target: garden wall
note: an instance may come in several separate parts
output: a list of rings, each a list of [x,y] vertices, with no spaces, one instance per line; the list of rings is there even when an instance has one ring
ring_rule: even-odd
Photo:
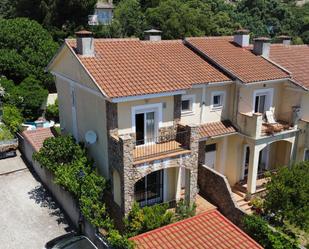
[[[75,199],[73,195],[62,187],[54,183],[54,175],[50,171],[33,160],[32,156],[35,150],[31,144],[20,134],[18,134],[18,138],[21,152],[28,163],[33,169],[38,176],[43,185],[49,190],[53,197],[62,208],[65,213],[67,217],[69,217],[72,224],[78,229],[78,224],[80,211],[79,210],[78,203]],[[88,221],[84,219],[83,226],[83,233],[100,249],[106,249],[110,248],[92,225]]]
[[[242,218],[245,214],[237,205],[235,201],[233,200],[232,196],[232,192],[229,184],[227,178],[223,175],[208,167],[204,165],[199,165],[198,174],[198,184],[200,189],[199,194],[203,197],[208,200],[213,204],[218,207],[219,211],[223,214],[229,219],[236,225],[240,227]]]

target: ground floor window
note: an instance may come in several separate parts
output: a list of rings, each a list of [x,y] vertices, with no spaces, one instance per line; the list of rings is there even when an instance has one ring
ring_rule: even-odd
[[[211,168],[214,168],[215,167],[216,157],[216,144],[208,144],[210,145],[206,145],[205,150],[205,165]]]
[[[163,200],[163,170],[162,170],[151,173],[140,180],[135,184],[135,201],[137,201],[142,206],[147,206],[162,202]]]

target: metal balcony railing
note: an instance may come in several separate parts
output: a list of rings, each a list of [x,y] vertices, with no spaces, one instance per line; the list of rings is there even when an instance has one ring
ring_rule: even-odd
[[[135,161],[143,160],[149,158],[167,154],[173,153],[190,149],[188,139],[190,134],[186,131],[181,131],[179,132],[175,132],[165,133],[159,136],[135,141],[135,148],[133,153],[133,157]]]

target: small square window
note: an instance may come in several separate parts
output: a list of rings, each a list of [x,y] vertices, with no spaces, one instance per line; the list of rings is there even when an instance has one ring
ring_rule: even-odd
[[[182,100],[182,111],[191,111],[191,101],[189,100]]]
[[[213,106],[216,107],[222,106],[222,95],[214,95],[213,100]]]

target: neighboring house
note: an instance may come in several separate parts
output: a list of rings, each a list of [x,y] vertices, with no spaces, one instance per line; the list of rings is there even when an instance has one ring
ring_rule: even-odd
[[[96,5],[94,10],[94,14],[88,16],[88,24],[91,25],[97,25],[102,24],[104,25],[109,24],[112,22],[113,16],[113,8],[114,10],[113,1],[111,0],[99,0]]]
[[[226,176],[231,186],[240,182],[244,191],[253,194],[259,190],[259,179],[265,171],[289,164],[293,160],[298,130],[297,114],[305,89],[291,78],[290,73],[268,59],[270,44],[268,38],[256,39],[252,53],[249,43],[249,35],[243,29],[232,37],[188,38],[184,40],[160,41],[156,32],[156,39],[152,39],[151,35],[147,35],[149,41],[141,41],[137,39],[93,39],[90,32],[82,31],[77,33],[77,39],[68,39],[48,66],[48,70],[55,76],[59,102],[61,127],[64,133],[73,134],[77,141],[85,141],[86,132],[92,130],[96,135],[96,143],[86,145],[101,174],[111,181],[114,204],[122,214],[126,214],[135,200],[143,206],[156,203],[176,201],[183,197],[188,201],[194,201],[198,190],[197,176],[199,164],[210,167]]]

